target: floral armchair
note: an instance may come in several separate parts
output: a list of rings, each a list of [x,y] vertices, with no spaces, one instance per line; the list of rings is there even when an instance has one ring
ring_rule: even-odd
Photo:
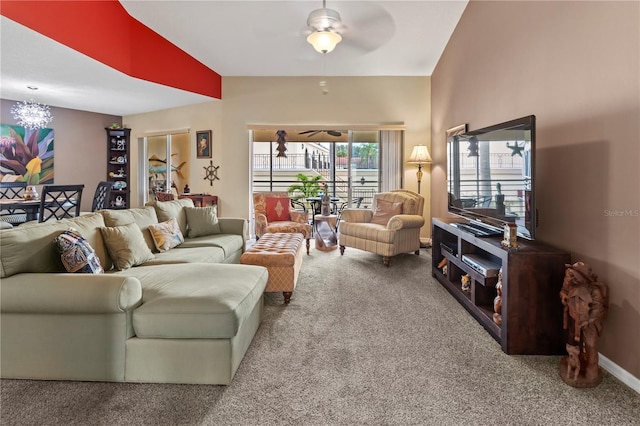
[[[391,257],[401,253],[413,252],[418,256],[420,247],[420,230],[425,222],[423,215],[424,198],[415,192],[404,190],[396,190],[388,192],[374,194],[373,209],[346,209],[341,212],[341,219],[339,240],[341,256],[343,255],[346,247],[356,248],[382,255],[385,266],[389,266]]]
[[[292,201],[287,192],[262,192],[253,194],[253,198],[255,221],[255,232],[257,240],[266,233],[286,232],[291,233],[302,233],[306,241],[307,254],[309,254],[310,246],[310,239],[312,235],[312,227],[308,222],[308,214],[303,204],[295,201]],[[294,210],[295,205],[299,206],[303,210]]]

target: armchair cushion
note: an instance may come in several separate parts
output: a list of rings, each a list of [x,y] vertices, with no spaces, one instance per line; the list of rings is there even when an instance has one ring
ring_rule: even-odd
[[[283,221],[290,221],[290,199],[287,197],[266,197],[266,214],[268,222]]]
[[[402,213],[403,202],[391,202],[380,199],[377,199],[377,204],[371,220],[371,223],[387,226],[388,222],[394,216]]]

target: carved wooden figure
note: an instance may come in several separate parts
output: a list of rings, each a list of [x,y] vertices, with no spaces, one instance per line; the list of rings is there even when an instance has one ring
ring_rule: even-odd
[[[469,292],[471,289],[471,278],[469,274],[468,274],[461,276],[461,287],[462,291]]]
[[[606,317],[608,308],[608,286],[597,281],[597,275],[593,274],[590,266],[582,262],[577,262],[572,265],[566,265],[565,276],[560,296],[564,309],[564,317],[563,326],[568,332],[567,348],[569,356],[562,357],[560,367],[560,375],[567,384],[576,387],[596,387],[602,379],[602,371],[598,364],[597,340],[602,332],[603,322]]]
[[[502,309],[502,268],[500,268],[498,275],[498,280],[495,287],[497,294],[494,300],[494,309],[493,320],[496,324],[501,325],[502,323],[502,317],[501,313]]]

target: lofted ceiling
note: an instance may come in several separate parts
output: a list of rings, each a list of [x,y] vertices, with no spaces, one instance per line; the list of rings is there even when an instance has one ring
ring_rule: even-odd
[[[273,1],[246,1],[120,0],[129,14],[223,77],[236,76],[318,76],[324,73],[328,76],[425,76],[431,75],[468,1],[370,1],[328,0],[326,6],[339,12],[345,27],[342,41],[325,59],[306,42],[306,20],[311,10],[322,7],[321,0]],[[14,100],[33,99],[55,106],[121,116],[170,108],[209,101],[213,98],[137,79],[115,70],[2,16],[0,23],[0,97]],[[39,87],[34,93],[26,87],[30,85]]]

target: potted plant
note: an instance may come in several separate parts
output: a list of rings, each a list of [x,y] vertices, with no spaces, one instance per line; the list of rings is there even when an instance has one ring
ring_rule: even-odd
[[[323,187],[320,181],[324,178],[320,175],[317,175],[310,177],[302,173],[300,173],[296,175],[297,180],[298,178],[299,183],[292,185],[288,187],[288,191],[292,199],[298,199],[317,196],[319,190]]]

